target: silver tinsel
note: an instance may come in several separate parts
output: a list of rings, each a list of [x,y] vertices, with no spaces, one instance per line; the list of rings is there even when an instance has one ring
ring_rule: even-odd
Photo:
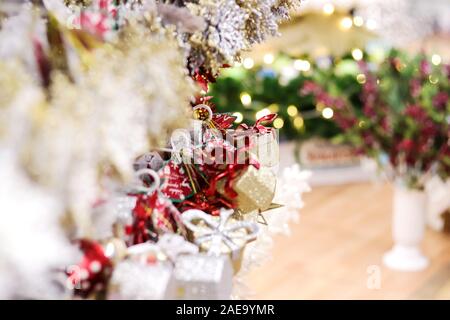
[[[277,0],[277,2],[272,8],[272,13],[280,20],[284,20],[289,19],[289,15],[290,11],[293,11],[298,9],[300,4],[302,0]]]
[[[262,42],[268,37],[277,35],[280,21],[289,17],[289,12],[297,8],[300,2],[299,0],[200,0],[172,1],[168,0],[162,2],[188,8],[193,15],[204,19],[206,23],[205,28],[197,32],[180,35],[185,42],[184,46],[188,51],[190,70],[194,71],[202,67],[216,71],[225,64],[231,64],[237,59],[242,51],[249,49],[251,45]]]
[[[268,36],[273,36],[277,35],[278,25],[278,19],[277,15],[273,14],[272,10],[277,2],[277,0],[241,0],[243,1],[238,1],[241,7],[248,13],[245,25],[245,29],[247,40],[250,44],[263,42]]]
[[[116,195],[117,190],[132,179],[134,158],[161,144],[172,130],[187,124],[185,112],[194,93],[186,68],[186,57],[191,70],[201,67],[215,71],[225,63],[231,63],[250,45],[276,33],[276,24],[296,1],[254,1],[253,7],[241,0],[208,0],[174,1],[137,0],[120,6],[118,16],[127,22],[109,30],[104,42],[91,40],[96,44],[86,51],[66,22],[76,11],[66,10],[58,4],[64,0],[44,0],[44,4],[59,21],[58,31],[67,55],[67,66],[50,74],[51,80],[47,87],[40,85],[41,75],[36,58],[39,43],[46,54],[49,46],[45,32],[48,25],[41,21],[44,9],[36,13],[29,11],[7,19],[0,33],[1,44],[9,44],[0,48],[0,156],[0,171],[6,178],[0,181],[0,213],[3,219],[0,238],[5,245],[0,247],[0,297],[63,297],[60,288],[52,288],[54,269],[78,261],[77,253],[68,240],[72,237],[106,237],[112,218],[100,215],[99,203]],[[194,255],[194,259],[185,255],[176,262],[174,274],[181,289],[195,281],[199,282],[198,291],[185,290],[192,297],[206,297],[202,288],[212,287],[215,297],[227,298],[231,291],[232,266],[221,258]],[[114,280],[123,285],[120,297],[147,298],[166,296],[160,289],[168,282],[169,276],[165,265],[152,267],[123,264],[117,270]],[[132,199],[118,199],[116,204],[125,221],[133,203]],[[181,7],[174,15],[161,3]],[[195,275],[189,273],[192,264],[200,270]],[[152,283],[155,275],[161,284]]]
[[[225,64],[232,64],[240,57],[240,53],[250,48],[253,44],[262,42],[269,37],[278,35],[278,26],[281,21],[289,18],[289,13],[297,8],[301,1],[297,0],[143,0],[139,1],[135,0],[128,2],[124,5],[119,6],[120,15],[124,17],[146,17],[150,14],[159,18],[163,26],[167,27],[171,25],[175,27],[176,34],[180,42],[180,46],[185,49],[190,71],[195,72],[201,67],[207,70],[212,70],[214,74]],[[48,2],[61,0],[45,0]]]
[[[190,11],[195,15],[202,16],[208,24],[204,31],[194,33],[189,39],[192,49],[190,56],[191,69],[196,69],[202,66],[209,66],[214,69],[218,69],[224,64],[231,63],[241,50],[247,47],[245,35],[245,22],[247,14],[242,8],[238,6],[234,0],[200,0],[197,4],[191,3],[187,5]]]

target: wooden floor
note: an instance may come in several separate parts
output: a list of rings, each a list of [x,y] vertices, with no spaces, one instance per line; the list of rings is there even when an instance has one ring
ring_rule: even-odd
[[[428,230],[422,247],[431,260],[430,267],[425,271],[409,273],[392,271],[384,267],[381,262],[382,254],[392,246],[390,233],[392,190],[391,185],[366,183],[341,186],[317,187],[304,196],[306,205],[301,212],[300,223],[291,225],[292,236],[277,236],[272,252],[273,259],[261,267],[253,270],[247,282],[255,295],[251,298],[260,299],[450,299],[450,236]]]

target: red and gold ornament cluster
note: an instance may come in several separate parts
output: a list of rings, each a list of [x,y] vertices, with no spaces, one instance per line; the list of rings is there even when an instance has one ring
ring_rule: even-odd
[[[135,198],[135,205],[131,212],[131,223],[119,225],[120,231],[115,239],[116,256],[121,249],[117,242],[123,243],[124,247],[147,243],[157,243],[160,236],[166,233],[173,233],[181,235],[187,239],[187,233],[181,218],[184,211],[191,209],[198,209],[214,216],[219,216],[221,209],[233,209],[237,211],[244,208],[254,208],[261,211],[268,208],[259,206],[260,199],[249,206],[246,202],[252,202],[253,194],[246,194],[246,188],[236,189],[236,185],[255,185],[251,192],[257,192],[259,198],[264,198],[264,203],[271,203],[275,188],[274,179],[258,178],[259,173],[274,175],[270,170],[262,167],[255,155],[250,152],[254,140],[250,137],[270,133],[272,129],[265,127],[262,123],[271,123],[277,115],[272,114],[258,120],[254,126],[241,125],[236,130],[232,129],[235,118],[231,115],[214,113],[214,106],[210,101],[212,97],[201,94],[195,99],[193,119],[202,122],[201,128],[204,139],[200,145],[192,144],[191,153],[201,155],[204,160],[199,163],[182,161],[177,161],[173,157],[165,160],[162,166],[152,166],[157,162],[140,163],[135,167],[155,170],[162,182],[151,193],[141,192],[131,192],[126,195]],[[74,293],[83,298],[95,298],[104,295],[114,267],[114,259],[108,255],[105,245],[100,242],[80,239],[79,243],[83,256],[82,260],[67,273],[74,286]],[[208,83],[215,79],[211,74],[196,72],[193,77],[206,94]],[[246,137],[245,143],[238,148],[234,145],[235,140]],[[141,182],[147,186],[154,182],[143,176]],[[215,129],[221,136],[207,134],[207,129]],[[232,139],[230,144],[222,138],[229,134]],[[161,158],[167,158],[167,154],[160,152]],[[121,258],[126,256],[126,251],[119,254]],[[217,161],[220,157],[228,162]]]

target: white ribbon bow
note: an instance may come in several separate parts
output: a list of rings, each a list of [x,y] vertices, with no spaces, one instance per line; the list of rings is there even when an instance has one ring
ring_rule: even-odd
[[[195,209],[191,209],[182,213],[182,220],[186,227],[195,233],[201,234],[193,241],[200,246],[204,243],[211,242],[208,254],[217,255],[222,255],[221,248],[223,243],[230,248],[232,255],[237,253],[240,246],[233,240],[237,237],[242,238],[247,242],[255,239],[258,232],[258,226],[256,223],[245,221],[239,221],[235,223],[228,223],[233,211],[222,209],[220,213],[220,220],[215,219],[210,215],[200,210]],[[235,232],[242,229],[243,229],[247,232],[245,236],[236,235]],[[193,222],[200,220],[205,223],[205,227],[200,227]]]

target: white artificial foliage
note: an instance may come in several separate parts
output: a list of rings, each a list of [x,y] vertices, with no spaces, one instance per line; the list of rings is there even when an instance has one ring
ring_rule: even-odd
[[[57,275],[63,273],[66,266],[73,264],[79,259],[79,251],[70,244],[60,225],[61,202],[54,195],[30,182],[17,165],[14,156],[10,151],[3,149],[0,153],[0,244],[0,299],[21,298],[62,298],[64,291],[64,283],[57,285]]]
[[[15,15],[3,20],[0,30],[0,61],[17,60],[24,64],[28,73],[32,75],[37,81],[38,75],[36,68],[36,63],[34,54],[33,41],[39,41],[43,45],[45,50],[46,45],[45,34],[45,21],[32,11],[30,6],[25,4],[21,7],[24,8]]]
[[[136,157],[162,144],[173,129],[188,125],[186,110],[194,93],[192,81],[188,76],[187,63],[213,70],[237,59],[241,51],[275,33],[279,19],[284,18],[293,1],[257,0],[254,7],[244,7],[241,0],[190,0],[173,16],[154,1],[137,1],[120,7],[119,17],[129,19],[116,30],[110,30],[103,43],[97,42],[87,50],[71,30],[71,22],[79,12],[75,6],[65,10],[62,0],[44,0],[45,7],[53,13],[60,25],[52,22],[53,48],[48,44],[43,9],[33,10],[27,5],[2,21],[0,32],[0,195],[0,298],[62,298],[67,296],[67,285],[59,280],[65,268],[79,261],[80,253],[69,241],[75,238],[101,239],[112,236],[110,227],[117,217],[111,201],[101,208],[96,205],[105,198],[118,196],[133,176],[133,162]],[[162,292],[150,288],[162,288],[170,273],[157,268],[148,273],[144,266],[129,265],[125,263],[116,268],[114,280],[121,284],[121,297],[150,299],[161,297]],[[279,210],[279,223],[264,229],[259,239],[248,247],[243,271],[264,260],[272,242],[271,234],[284,230],[298,208],[297,202]],[[133,204],[128,198],[122,204],[122,213],[128,216]],[[50,84],[44,83],[42,77],[51,65]],[[42,46],[42,56],[38,60],[39,54],[38,46]],[[154,278],[163,282],[156,285]],[[293,196],[289,200],[299,200]]]
[[[205,30],[196,32],[189,38],[192,49],[191,55],[195,56],[195,65],[192,66],[193,69],[200,67],[203,63],[210,64],[218,64],[214,67],[218,67],[226,63],[231,63],[239,52],[246,47],[245,35],[244,34],[246,12],[236,4],[235,0],[219,0],[215,1],[207,0],[201,0],[197,3],[189,3],[187,6],[193,14],[204,18],[207,24]]]
[[[277,35],[279,17],[272,12],[272,8],[277,4],[277,0],[255,0],[251,1],[242,1],[240,5],[247,11],[246,20],[246,37],[249,44],[260,43],[268,37]]]
[[[201,67],[211,69],[215,72],[225,64],[232,65],[242,52],[249,49],[253,44],[262,42],[268,37],[277,35],[278,25],[281,21],[287,19],[289,11],[298,7],[300,0],[190,0],[182,1],[164,0],[163,2],[188,8],[193,15],[204,19],[205,27],[193,33],[180,34],[182,45],[188,53],[190,69],[194,71]]]

